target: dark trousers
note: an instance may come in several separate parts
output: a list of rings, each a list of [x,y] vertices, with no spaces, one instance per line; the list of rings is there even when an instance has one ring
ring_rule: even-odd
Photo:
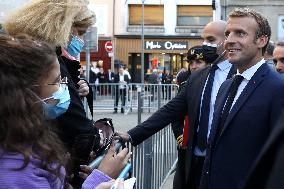
[[[185,169],[186,151],[186,149],[182,149],[178,148],[178,160],[174,177],[173,182],[173,188],[176,189],[184,189],[186,187],[185,174],[186,174]]]
[[[169,86],[166,86],[166,92],[165,90],[166,96],[166,98],[164,98],[170,100],[171,98],[171,88],[172,90],[171,85],[167,85]]]
[[[115,106],[114,110],[117,111],[118,104],[119,98],[120,97],[121,99],[121,110],[124,110],[126,97],[126,89],[118,89],[120,90],[116,90],[116,97]]]
[[[96,87],[95,84],[92,86],[93,94],[93,100],[96,100],[97,89],[97,85]]]
[[[205,157],[195,156],[194,154],[192,161],[192,167],[189,180],[189,184],[188,184],[190,189],[198,189],[200,185],[200,181],[202,173],[203,166]]]

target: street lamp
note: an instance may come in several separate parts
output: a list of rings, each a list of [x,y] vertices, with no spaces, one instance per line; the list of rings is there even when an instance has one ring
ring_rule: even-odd
[[[142,0],[142,11],[141,26],[141,83],[144,83],[144,4],[145,0]]]

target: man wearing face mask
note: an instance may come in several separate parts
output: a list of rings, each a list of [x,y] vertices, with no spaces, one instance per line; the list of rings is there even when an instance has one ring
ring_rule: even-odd
[[[191,75],[185,87],[177,96],[151,116],[149,119],[130,130],[126,133],[118,133],[121,137],[135,145],[139,144],[152,135],[165,127],[170,123],[176,121],[179,116],[187,113],[188,117],[189,130],[188,135],[188,143],[186,155],[186,173],[185,177],[186,182],[185,186],[179,186],[182,188],[190,188],[194,189],[199,187],[199,183],[204,159],[206,153],[205,149],[207,144],[207,139],[209,135],[210,131],[213,114],[215,100],[219,88],[224,81],[232,76],[236,71],[226,59],[226,53],[223,47],[223,43],[225,39],[224,33],[226,24],[226,22],[219,20],[210,23],[206,25],[202,34],[203,42],[204,59],[210,66],[195,72]],[[175,189],[180,187],[174,186]]]

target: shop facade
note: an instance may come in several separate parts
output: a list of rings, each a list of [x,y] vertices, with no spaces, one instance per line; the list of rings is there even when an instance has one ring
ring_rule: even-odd
[[[202,41],[200,36],[193,37],[187,36],[170,36],[165,36],[157,38],[157,36],[145,36],[144,43],[144,69],[145,73],[154,70],[152,69],[165,70],[163,69],[169,70],[172,75],[176,75],[178,71],[182,68],[188,68],[187,56],[187,52],[189,48],[196,45],[200,45]],[[120,60],[122,63],[127,65],[130,73],[132,77],[132,82],[137,83],[141,82],[141,40],[140,36],[116,36],[115,43],[115,53],[116,59]]]
[[[90,61],[93,62],[97,62],[97,64],[99,67],[103,67],[103,68],[105,72],[109,69],[111,69],[111,57],[110,57],[108,52],[106,51],[105,46],[106,42],[111,41],[110,39],[99,39],[98,42],[98,48],[97,52],[91,52]],[[83,67],[85,64],[86,56],[85,51],[83,51],[80,56],[80,61]]]

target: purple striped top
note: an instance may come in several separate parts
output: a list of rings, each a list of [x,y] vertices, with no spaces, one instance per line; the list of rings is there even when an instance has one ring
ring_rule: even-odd
[[[65,169],[62,167],[60,171],[60,177],[58,177],[45,170],[40,167],[41,161],[34,158],[30,158],[30,162],[24,169],[18,170],[13,170],[21,167],[23,163],[23,156],[20,154],[9,154],[5,153],[0,159],[0,189],[32,189],[36,188],[45,189],[64,189],[64,185]],[[82,189],[93,189],[99,184],[110,180],[112,179],[98,170],[94,170],[89,176],[84,183]]]

